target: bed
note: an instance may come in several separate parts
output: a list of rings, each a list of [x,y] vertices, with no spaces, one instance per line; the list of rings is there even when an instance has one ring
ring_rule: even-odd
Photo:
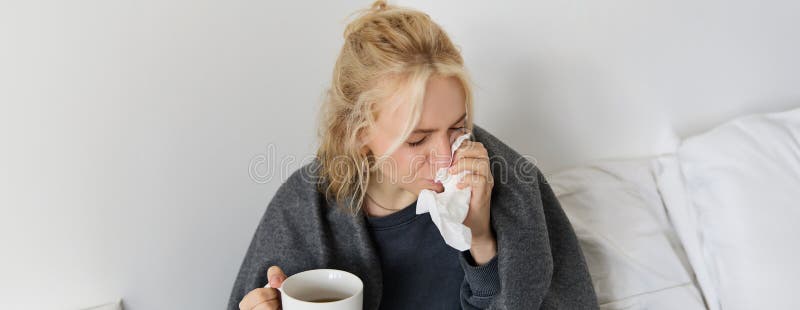
[[[792,294],[800,290],[800,269],[795,264],[800,258],[800,141],[800,108],[781,112],[746,115],[733,119],[705,132],[683,139],[674,151],[649,157],[597,160],[547,175],[547,179],[572,223],[581,244],[602,309],[800,309],[800,302]]]

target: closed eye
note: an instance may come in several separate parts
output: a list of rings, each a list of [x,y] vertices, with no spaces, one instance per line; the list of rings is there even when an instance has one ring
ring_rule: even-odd
[[[426,136],[421,139],[414,142],[407,142],[407,144],[411,147],[416,147],[422,144],[426,141],[427,136]],[[460,131],[464,132],[466,129],[465,125],[460,127],[452,128],[449,129],[452,130]]]
[[[408,145],[412,147],[415,147],[420,145],[426,140],[427,136],[419,140],[414,142],[408,142]]]

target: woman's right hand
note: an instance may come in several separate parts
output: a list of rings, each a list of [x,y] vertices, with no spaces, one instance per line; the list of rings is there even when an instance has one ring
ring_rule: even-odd
[[[270,288],[257,288],[247,293],[239,304],[240,310],[274,310],[281,309],[281,301],[279,288],[287,277],[278,266],[271,266],[267,272],[267,278],[269,282]]]

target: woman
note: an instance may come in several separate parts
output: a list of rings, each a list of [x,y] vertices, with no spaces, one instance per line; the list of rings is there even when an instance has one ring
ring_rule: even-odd
[[[279,287],[287,275],[315,268],[333,268],[352,272],[364,281],[364,309],[595,309],[597,303],[590,276],[572,227],[538,168],[474,123],[470,82],[460,54],[443,30],[421,11],[387,5],[385,1],[377,1],[345,28],[345,43],[335,65],[331,87],[326,98],[320,130],[321,142],[315,160],[295,172],[277,191],[260,222],[240,270],[229,301],[228,309],[280,309],[280,291],[263,286]],[[415,214],[416,200],[423,188],[443,192],[443,185],[433,181],[439,168],[450,167],[449,173],[469,172],[457,188],[471,188],[468,214],[463,223],[472,232],[471,248],[462,252],[447,245],[428,214]],[[451,158],[451,146],[456,138],[470,132],[475,141],[464,141]]]

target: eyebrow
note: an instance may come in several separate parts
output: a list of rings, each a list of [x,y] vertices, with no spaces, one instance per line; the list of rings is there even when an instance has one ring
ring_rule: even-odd
[[[412,134],[419,133],[429,133],[434,132],[437,130],[435,129],[415,129],[412,133]],[[454,126],[466,118],[467,114],[468,113],[464,113],[457,121],[453,123],[450,127]]]

